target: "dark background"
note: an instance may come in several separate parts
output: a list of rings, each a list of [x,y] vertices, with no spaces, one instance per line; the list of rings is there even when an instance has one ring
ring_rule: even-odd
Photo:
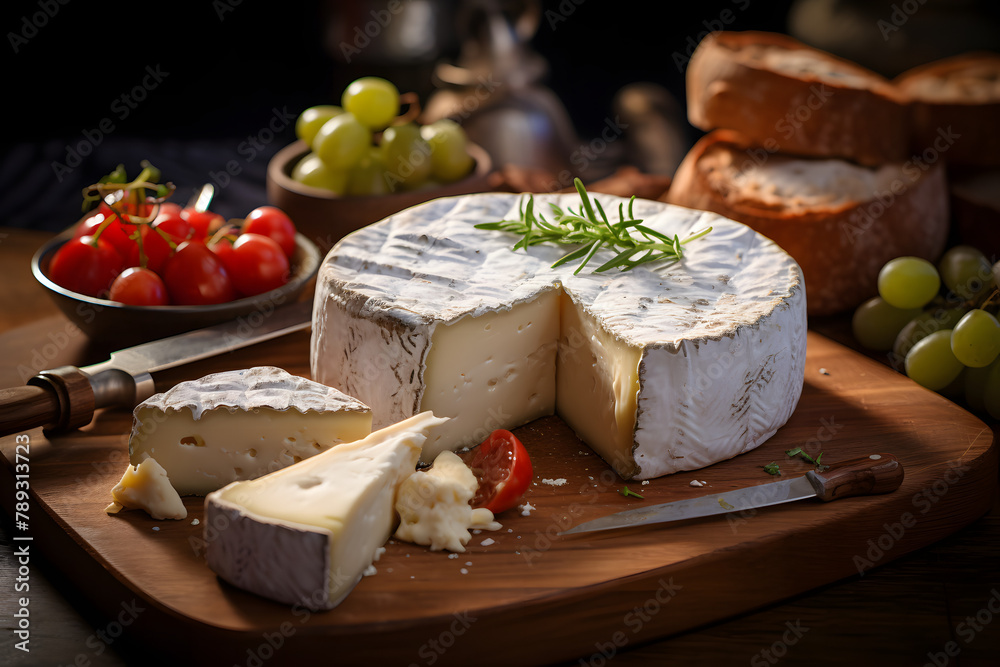
[[[235,158],[240,170],[219,193],[214,207],[228,217],[240,216],[263,202],[267,158],[295,138],[289,117],[316,103],[337,103],[342,87],[358,76],[377,73],[426,98],[435,90],[432,75],[436,63],[458,59],[469,11],[488,2],[254,2],[235,0],[192,3],[96,3],[79,0],[38,0],[6,5],[2,51],[5,117],[0,164],[0,226],[63,229],[79,215],[80,190],[121,162],[133,174],[142,158],[150,158],[177,187],[181,199]],[[611,99],[623,85],[648,80],[665,88],[683,106],[684,59],[709,29],[783,31],[856,60],[888,76],[921,62],[972,48],[997,48],[1000,3],[922,0],[875,2],[720,0],[678,3],[635,3],[600,0],[545,0],[530,45],[550,65],[543,81],[565,105],[577,134],[585,139],[600,132],[611,111]],[[358,30],[387,15],[390,7],[398,10],[386,26],[347,63],[341,45],[358,38]],[[154,83],[131,109],[120,98],[144,82]],[[522,2],[498,3],[515,15]],[[147,75],[151,69],[164,75],[157,83]],[[400,51],[401,40],[415,44],[409,51]],[[686,125],[691,142],[699,134]]]

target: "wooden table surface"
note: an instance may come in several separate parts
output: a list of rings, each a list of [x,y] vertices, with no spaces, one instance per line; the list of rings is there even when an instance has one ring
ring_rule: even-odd
[[[881,565],[864,573],[758,611],[646,645],[596,646],[594,654],[570,664],[614,665],[676,664],[745,665],[1000,665],[1000,502],[994,499],[992,512],[936,544]],[[0,665],[109,665],[156,664],[114,619],[101,616],[38,554],[32,554],[28,578],[19,567],[7,517],[0,529],[0,626]],[[29,274],[30,255],[51,235],[46,233],[0,228],[0,334],[41,336],[64,331],[68,323]],[[30,653],[16,649],[18,620],[12,617],[23,595],[30,597]],[[32,360],[3,358],[0,368],[5,379],[18,378]],[[815,328],[834,337],[844,329],[836,320]],[[787,577],[796,577],[796,562],[787,563]],[[30,591],[18,590],[27,582]]]

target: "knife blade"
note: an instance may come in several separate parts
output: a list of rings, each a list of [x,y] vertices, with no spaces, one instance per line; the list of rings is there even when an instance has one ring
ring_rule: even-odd
[[[901,485],[904,475],[903,468],[895,456],[888,454],[874,454],[838,463],[822,471],[810,471],[799,477],[661,504],[627,510],[585,522],[559,533],[565,535],[655,524],[736,512],[814,498],[827,502],[851,496],[882,494],[894,491]]]
[[[0,390],[0,436],[41,426],[53,432],[78,428],[91,422],[95,409],[113,406],[132,407],[153,394],[155,389],[152,373],[194,362],[311,327],[311,300],[306,300],[277,308],[258,322],[243,318],[145,343],[113,352],[107,360],[84,367],[64,366],[43,371],[28,380],[25,386]]]

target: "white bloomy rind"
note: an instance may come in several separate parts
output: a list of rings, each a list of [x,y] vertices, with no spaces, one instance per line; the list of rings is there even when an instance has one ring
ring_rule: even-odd
[[[205,497],[205,535],[208,565],[219,576],[235,586],[276,601],[315,610],[333,608],[354,588],[394,530],[397,520],[394,504],[400,483],[414,473],[420,450],[430,431],[447,421],[424,412],[354,442],[342,444],[297,464],[254,480],[235,482]]]
[[[806,297],[800,268],[787,253],[751,228],[718,215],[637,199],[633,214],[658,232],[683,238],[710,226],[712,233],[687,245],[681,262],[649,264],[625,272],[591,273],[612,254],[601,250],[577,276],[573,262],[553,270],[550,265],[573,247],[544,244],[513,252],[514,234],[475,229],[475,224],[519,217],[520,195],[493,193],[432,200],[348,235],[331,250],[320,269],[315,297],[311,357],[312,378],[345,391],[371,406],[376,428],[428,409],[453,420],[422,452],[426,463],[441,451],[478,443],[494,428],[513,428],[545,414],[557,413],[625,478],[646,479],[725,460],[760,445],[788,420],[802,392],[806,345]],[[578,195],[535,195],[535,210],[551,218],[547,203],[579,208]],[[594,195],[614,222],[624,198]],[[500,337],[488,337],[497,328],[506,332]]]

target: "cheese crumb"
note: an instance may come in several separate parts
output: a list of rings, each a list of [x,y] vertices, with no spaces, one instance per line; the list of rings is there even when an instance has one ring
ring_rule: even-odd
[[[375,562],[379,561],[380,557],[386,552],[386,547],[378,547],[375,551],[373,561]]]
[[[370,564],[364,571],[362,575],[366,577],[375,575],[378,572],[374,564]]]
[[[489,546],[494,544],[495,540],[491,538],[487,538],[480,542],[481,546]]]
[[[695,487],[702,487],[703,483],[697,480],[693,480],[690,482],[690,486]]]
[[[527,502],[520,506],[522,516],[530,516],[531,511],[535,510],[536,507]]]
[[[648,485],[650,483],[649,480],[644,480],[640,483],[643,485]]]
[[[468,573],[468,570],[465,568],[461,568],[460,571],[461,575],[462,573],[463,575]]]
[[[403,481],[398,490],[395,508],[401,519],[394,538],[430,547],[432,551],[448,550],[454,552],[463,552],[472,535],[483,530],[499,530],[502,526],[487,508],[472,508],[469,503],[479,485],[475,476],[462,459],[453,452],[446,450],[438,455],[430,469],[415,472]]]
[[[555,486],[564,486],[567,482],[567,478],[557,478],[555,479],[541,479],[544,484]]]
[[[195,518],[191,521],[191,525],[199,525],[200,521],[199,519]]]

